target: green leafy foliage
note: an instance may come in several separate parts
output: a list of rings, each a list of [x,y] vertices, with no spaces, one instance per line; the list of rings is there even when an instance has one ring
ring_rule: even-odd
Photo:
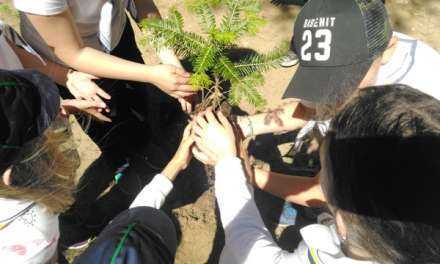
[[[204,31],[206,33],[210,33],[216,26],[216,18],[210,3],[207,1],[193,1],[193,3],[189,4],[189,9],[197,15],[198,21],[200,26]]]
[[[251,74],[255,72],[259,72],[261,73],[277,67],[281,61],[281,60],[286,53],[286,51],[288,48],[288,43],[283,43],[280,47],[266,54],[257,54],[246,57],[241,60],[237,63],[234,64],[235,69],[239,72],[241,76],[246,76]]]
[[[192,86],[200,89],[201,88],[206,88],[212,85],[213,83],[213,82],[209,76],[206,73],[202,72],[196,72],[191,76],[190,83]]]
[[[243,79],[239,79],[232,81],[231,92],[229,92],[233,95],[238,95],[238,98],[234,98],[233,96],[228,97],[229,101],[232,105],[236,105],[243,99],[247,100],[251,104],[258,108],[265,107],[266,101],[261,95],[256,88],[257,87],[264,84],[264,76],[260,73],[256,72],[248,76]]]
[[[244,99],[257,108],[265,106],[265,101],[256,88],[265,82],[262,73],[279,65],[280,60],[287,50],[288,45],[282,45],[278,48],[266,54],[255,54],[246,56],[237,61],[230,58],[228,51],[237,47],[237,41],[243,36],[256,34],[265,22],[260,16],[261,5],[259,0],[186,0],[186,8],[195,15],[204,34],[200,35],[193,32],[185,31],[183,15],[175,8],[171,8],[167,18],[162,20],[154,19],[145,20],[140,24],[146,40],[157,48],[168,47],[174,49],[177,54],[188,59],[192,63],[193,71],[190,82],[196,88],[211,91],[208,96],[221,96],[227,98],[232,105],[237,105]],[[220,19],[215,15],[217,11],[222,15]],[[215,90],[221,92],[211,92]]]
[[[195,11],[194,9],[195,7],[200,5],[204,5],[208,6],[212,8],[216,8],[224,1],[222,0],[185,0],[185,4],[187,9],[193,12]]]
[[[196,54],[207,45],[207,41],[203,37],[191,32],[185,32],[183,29],[183,17],[174,7],[170,13],[169,17],[166,19],[149,19],[141,21],[141,28],[148,30],[152,37],[149,41],[157,48],[165,46],[174,48],[178,55],[188,57]]]
[[[227,7],[227,13],[223,17],[221,26],[220,31],[225,32],[230,32],[234,34],[238,38],[244,35],[249,34],[253,35],[257,33],[259,28],[265,24],[265,20],[260,17],[259,14],[261,10],[261,6],[260,1],[256,0],[225,0]]]
[[[208,45],[198,54],[193,64],[194,69],[196,73],[204,72],[208,69],[212,67],[214,65],[216,53],[215,48],[213,45]]]

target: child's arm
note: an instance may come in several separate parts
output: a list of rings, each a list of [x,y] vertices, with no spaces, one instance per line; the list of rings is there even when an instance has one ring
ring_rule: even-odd
[[[127,80],[152,83],[171,96],[178,98],[192,95],[194,92],[191,86],[187,85],[190,75],[180,68],[169,65],[159,65],[151,66],[122,59],[92,48],[86,47],[83,43],[69,9],[57,14],[49,16],[37,15],[26,13],[27,17],[37,30],[40,35],[53,50],[56,56],[65,64],[74,69],[100,77],[122,80]]]
[[[229,157],[218,162],[215,168],[216,175],[215,186],[215,190],[221,218],[222,224],[225,231],[225,248],[222,254],[223,263],[241,263],[245,264],[258,263],[272,263],[276,264],[287,263],[302,263],[300,260],[299,252],[291,253],[283,250],[278,246],[265,226],[254,200],[251,187],[247,184],[245,174],[240,159]]]
[[[137,11],[137,17],[135,18],[137,22],[147,18],[162,18],[160,13],[158,9],[153,0],[134,0]],[[156,54],[162,63],[176,66],[183,69],[180,61],[175,52],[171,48],[165,47],[161,47],[163,48],[158,49]],[[181,105],[183,111],[189,114],[192,112],[193,106],[194,96],[184,97],[178,98],[178,100]]]
[[[245,137],[250,137],[263,134],[281,132],[287,132],[302,128],[310,120],[314,114],[313,110],[304,106],[299,100],[286,102],[274,109],[267,112],[251,116],[241,116],[237,118],[237,122],[242,132]]]
[[[185,130],[181,143],[176,153],[172,159],[161,173],[155,176],[151,182],[143,188],[141,192],[137,196],[129,208],[133,208],[139,206],[146,206],[158,209],[163,205],[167,196],[171,191],[173,187],[173,182],[179,173],[187,167],[192,157],[191,151],[191,147],[194,141],[190,133],[191,127],[188,125]]]
[[[41,62],[40,58],[22,48],[15,45],[8,40],[6,41],[17,56],[25,69],[34,69],[48,76],[58,84],[68,89],[76,98],[80,99],[91,100],[100,103],[102,108],[107,107],[101,97],[108,100],[112,97],[93,82],[96,77],[84,73],[73,71],[71,71],[66,67],[50,61]]]
[[[281,249],[275,242],[265,225],[259,213],[252,194],[252,187],[248,185],[243,166],[237,156],[237,150],[233,128],[224,115],[220,111],[216,116],[209,110],[198,116],[193,123],[193,128],[198,149],[203,152],[203,156],[195,156],[208,164],[215,164],[215,192],[219,208],[221,221],[225,232],[225,246],[222,256],[222,263],[272,263],[276,264],[287,263],[301,263],[298,253],[290,253]]]
[[[23,49],[19,47],[7,40],[8,44],[17,56],[25,69],[34,69],[48,76],[58,84],[66,87],[67,77],[68,71],[69,69],[58,64],[49,61],[45,62],[46,65],[37,57]]]
[[[294,176],[258,169],[254,169],[254,178],[251,183],[258,188],[270,193],[287,201],[304,206],[320,206],[326,203],[326,201],[319,182],[320,178],[319,174],[314,177],[308,177]]]

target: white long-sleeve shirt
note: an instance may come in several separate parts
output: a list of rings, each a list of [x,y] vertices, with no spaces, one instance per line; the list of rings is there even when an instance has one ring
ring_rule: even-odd
[[[17,263],[36,264],[45,263],[51,260],[55,254],[59,237],[58,215],[50,213],[42,206],[29,201],[4,198],[0,198],[0,255],[1,263]],[[159,209],[163,204],[167,196],[174,186],[169,179],[158,173],[149,184],[145,186],[132,203],[130,208],[138,206],[147,206]]]
[[[317,224],[307,226],[300,230],[303,240],[293,254],[283,250],[276,244],[267,228],[265,226],[259,213],[252,194],[252,188],[249,184],[248,186],[240,158],[228,158],[219,162],[215,169],[216,175],[215,188],[215,192],[219,207],[221,220],[225,231],[225,247],[221,256],[220,263],[231,264],[253,264],[266,263],[283,264],[308,263],[312,264],[317,263],[372,264],[372,262],[366,261],[360,261],[348,258],[343,253],[340,247],[340,243],[334,227],[329,227]]]
[[[130,206],[130,208],[141,206],[145,206],[154,208],[159,209],[164,203],[167,196],[173,188],[173,183],[166,177],[161,174],[157,174],[149,184],[145,186],[137,196]]]

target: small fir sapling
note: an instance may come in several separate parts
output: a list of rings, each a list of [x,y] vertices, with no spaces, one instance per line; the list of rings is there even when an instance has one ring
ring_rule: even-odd
[[[288,45],[284,43],[274,50],[266,54],[260,54],[254,53],[243,56],[237,60],[231,58],[231,51],[239,48],[237,44],[240,38],[247,35],[255,35],[265,23],[264,19],[260,16],[261,10],[260,0],[191,0],[186,3],[187,9],[196,16],[199,24],[203,31],[203,34],[185,31],[183,15],[175,8],[171,8],[166,19],[146,19],[141,22],[141,27],[144,34],[143,41],[151,43],[155,48],[170,47],[180,56],[190,60],[193,70],[190,82],[195,89],[199,90],[202,96],[201,103],[197,106],[196,111],[202,111],[208,107],[217,108],[226,98],[231,105],[238,105],[243,99],[258,109],[263,107],[266,102],[256,88],[264,83],[263,72],[278,66],[282,58],[288,50]],[[215,8],[225,13],[219,19],[215,14]]]

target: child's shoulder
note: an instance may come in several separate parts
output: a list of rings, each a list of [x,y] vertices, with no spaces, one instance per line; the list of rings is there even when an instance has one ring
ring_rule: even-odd
[[[336,231],[336,226],[334,225],[313,224],[305,227],[300,230],[303,240],[300,244],[296,253],[301,255],[300,257],[303,263],[318,264],[345,263],[373,264],[369,261],[358,261],[345,256],[341,248],[341,243],[338,235]]]

